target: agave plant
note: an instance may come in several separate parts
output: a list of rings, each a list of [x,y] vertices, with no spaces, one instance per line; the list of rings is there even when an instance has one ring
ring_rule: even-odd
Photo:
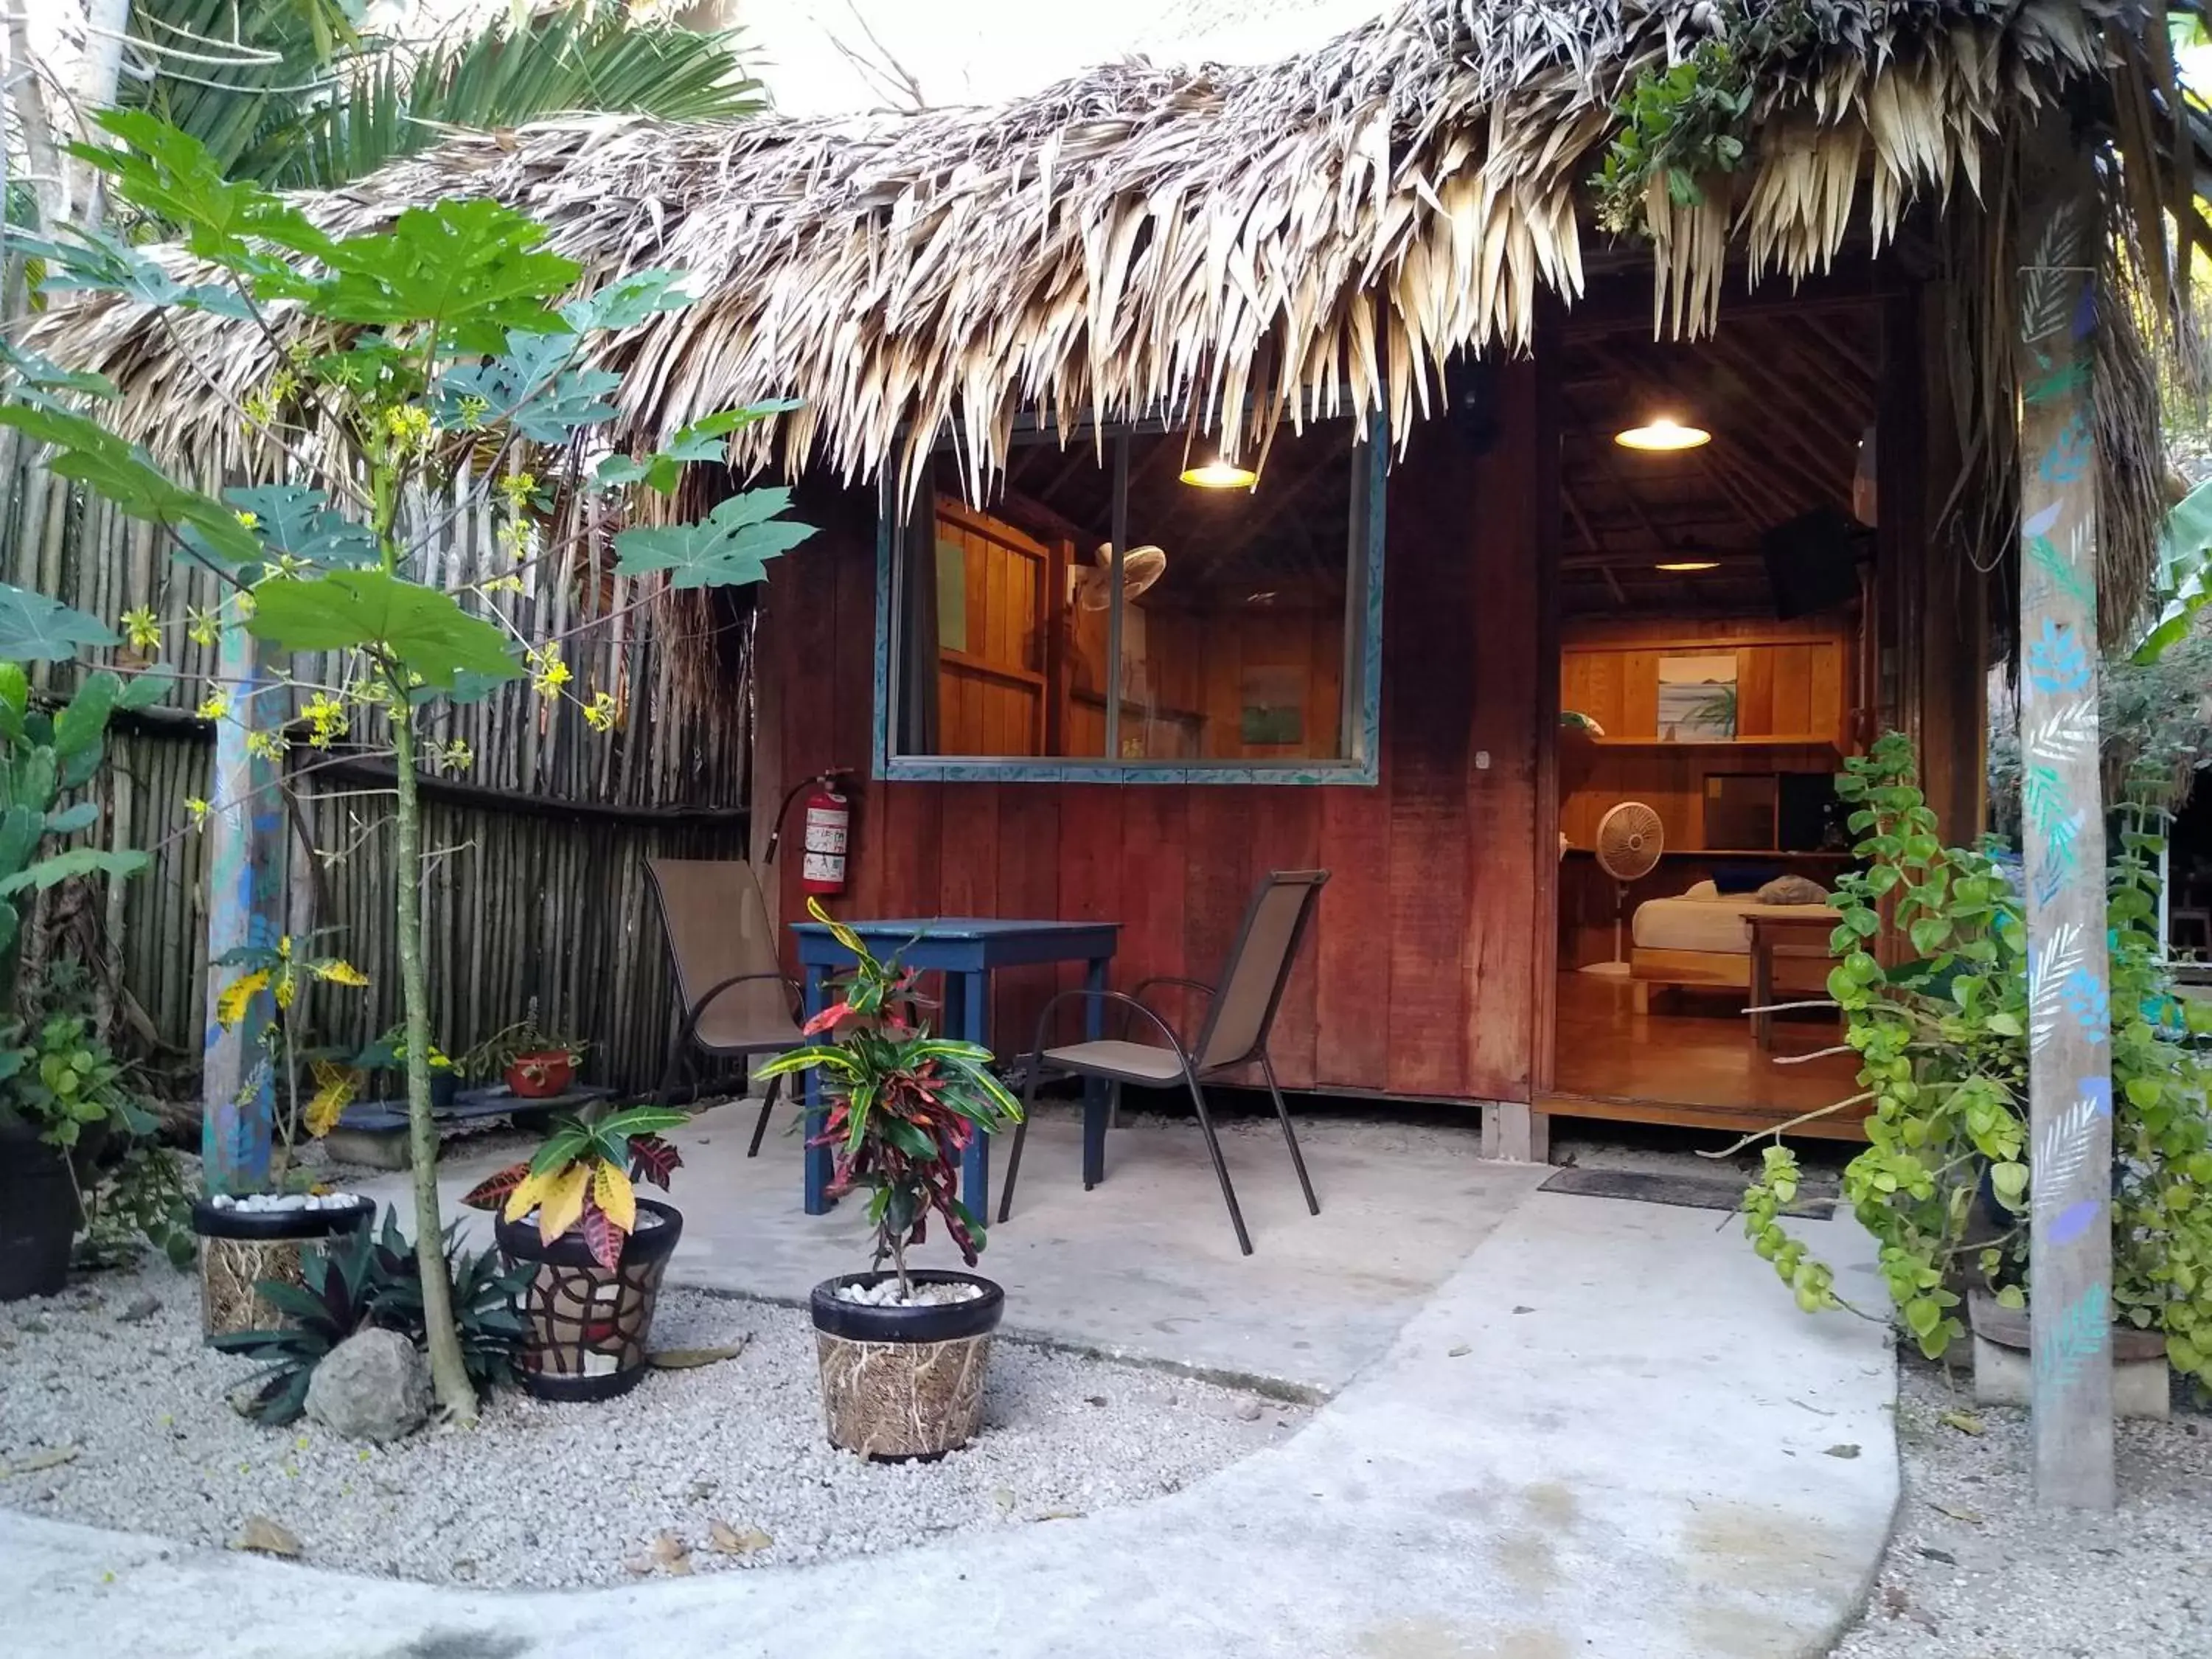
[[[395,1211],[386,1209],[379,1231],[362,1227],[338,1236],[302,1256],[302,1285],[272,1279],[258,1281],[256,1290],[292,1322],[280,1328],[225,1334],[210,1340],[216,1349],[270,1362],[252,1382],[252,1416],[268,1425],[288,1424],[301,1416],[314,1369],[330,1352],[358,1331],[373,1326],[398,1332],[422,1346],[426,1328],[418,1255],[399,1226]],[[517,1304],[533,1272],[530,1265],[507,1267],[495,1249],[472,1253],[462,1248],[458,1224],[445,1234],[446,1255],[467,1375],[480,1393],[514,1378],[514,1361],[527,1330]]]
[[[579,1227],[592,1258],[610,1273],[618,1267],[624,1243],[636,1224],[635,1180],[649,1181],[666,1191],[671,1174],[682,1164],[679,1152],[658,1133],[687,1121],[686,1114],[672,1109],[640,1105],[593,1119],[574,1115],[557,1117],[537,1154],[488,1178],[463,1197],[463,1203],[474,1208],[501,1211],[504,1220],[519,1223],[536,1211],[540,1240],[547,1245]]]

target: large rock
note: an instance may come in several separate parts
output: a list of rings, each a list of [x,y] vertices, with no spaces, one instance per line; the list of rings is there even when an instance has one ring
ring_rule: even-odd
[[[316,1366],[305,1398],[307,1416],[348,1437],[380,1442],[398,1438],[421,1425],[428,1413],[431,1394],[425,1363],[410,1339],[398,1332],[370,1328],[359,1332],[336,1347]]]

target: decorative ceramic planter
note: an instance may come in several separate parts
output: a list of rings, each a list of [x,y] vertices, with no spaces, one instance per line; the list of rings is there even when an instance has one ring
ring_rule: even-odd
[[[1973,1340],[1975,1395],[1978,1403],[2027,1407],[2031,1402],[2033,1368],[2029,1316],[2026,1310],[2006,1309],[1985,1293],[1977,1292],[1968,1301]],[[2117,1416],[2165,1419],[2170,1410],[2170,1371],[2163,1333],[2116,1323],[2110,1328],[2113,1410]]]
[[[832,1444],[869,1458],[887,1461],[934,1458],[967,1444],[979,1429],[991,1339],[1003,1315],[1004,1292],[1000,1285],[962,1271],[916,1270],[908,1275],[914,1284],[970,1284],[984,1293],[965,1301],[910,1306],[882,1306],[846,1301],[835,1293],[840,1285],[872,1286],[895,1276],[886,1273],[849,1273],[817,1285],[811,1295],[827,1434]]]
[[[303,1250],[337,1235],[371,1224],[376,1211],[374,1201],[362,1196],[343,1208],[251,1211],[216,1206],[210,1199],[198,1200],[192,1206],[192,1226],[200,1241],[199,1258],[204,1336],[279,1328],[288,1322],[255,1287],[259,1279],[301,1285]]]
[[[645,1376],[647,1341],[662,1276],[682,1232],[682,1214],[668,1204],[641,1197],[637,1201],[640,1219],[653,1217],[656,1223],[629,1232],[617,1267],[611,1273],[592,1256],[580,1230],[571,1230],[547,1245],[541,1241],[534,1218],[497,1222],[495,1231],[501,1251],[510,1262],[537,1264],[520,1308],[528,1328],[519,1364],[519,1381],[526,1392],[544,1399],[568,1401],[605,1400],[626,1393]]]
[[[76,1187],[65,1154],[41,1140],[35,1128],[27,1124],[0,1124],[0,1302],[58,1293],[64,1286],[78,1213]]]
[[[519,1097],[532,1099],[547,1098],[561,1095],[568,1090],[575,1073],[574,1057],[566,1050],[552,1049],[518,1054],[504,1069],[504,1079],[512,1093]]]

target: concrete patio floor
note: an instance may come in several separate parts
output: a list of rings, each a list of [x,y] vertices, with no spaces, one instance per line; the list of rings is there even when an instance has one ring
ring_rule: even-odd
[[[1370,1245],[1346,1285],[1331,1285],[1328,1256],[1285,1241],[1308,1227],[1286,1170],[1270,1180],[1258,1137],[1231,1152],[1257,1202],[1271,1185],[1291,1194],[1289,1212],[1268,1200],[1251,1263],[1224,1253],[1154,1291],[1142,1287],[1224,1224],[1212,1191],[1182,1188],[1176,1125],[1128,1130],[1115,1148],[1130,1218],[1098,1207],[1116,1187],[1054,1195],[1042,1179],[991,1253],[1009,1285],[1024,1275],[1054,1307],[1032,1326],[1073,1321],[1081,1299],[1051,1276],[1090,1273],[1115,1343],[1242,1365],[1275,1352],[1292,1356],[1309,1381],[1341,1374],[1359,1344],[1270,1348],[1257,1324],[1209,1348],[1182,1326],[1146,1335],[1145,1312],[1212,1275],[1200,1324],[1312,1297],[1340,1317],[1365,1293],[1387,1297],[1400,1324],[1298,1436],[1156,1503],[955,1538],[895,1555],[563,1594],[469,1592],[370,1579],[0,1514],[0,1588],[25,1650],[52,1656],[285,1655],[287,1659],[528,1659],[587,1650],[605,1658],[751,1655],[833,1659],[903,1650],[927,1630],[986,1656],[1322,1656],[1347,1659],[1790,1659],[1821,1653],[1855,1612],[1881,1555],[1897,1498],[1893,1361],[1883,1330],[1846,1316],[1806,1319],[1723,1215],[1528,1190],[1536,1171],[1471,1168],[1428,1146],[1387,1155],[1381,1126],[1316,1126],[1316,1175],[1347,1232],[1358,1219],[1400,1242]],[[817,1238],[765,1200],[730,1206],[754,1231],[708,1231],[679,1275],[733,1274],[749,1259],[800,1285],[850,1245],[842,1223],[816,1222]],[[1849,1221],[1800,1224],[1853,1299],[1879,1299],[1869,1240]],[[729,1113],[707,1124],[686,1205],[702,1213],[718,1146],[744,1146]],[[1421,1198],[1457,1194],[1474,1242],[1455,1249]],[[1134,1200],[1147,1179],[1188,1201],[1147,1218]],[[742,1186],[768,1166],[796,1198],[788,1156],[727,1173]],[[1104,1256],[1108,1240],[1137,1260],[1119,1284]],[[1063,1207],[1097,1232],[1043,1220]],[[1386,1177],[1361,1198],[1360,1167]]]
[[[1473,1115],[1465,1129],[1322,1118],[1301,1126],[1300,1137],[1322,1212],[1308,1214],[1274,1120],[1236,1120],[1224,1126],[1224,1152],[1255,1247],[1242,1257],[1194,1122],[1133,1115],[1109,1136],[1106,1181],[1089,1194],[1081,1188],[1079,1115],[1072,1103],[1044,1102],[1030,1129],[1011,1220],[990,1228],[981,1271],[1006,1287],[1008,1332],[1093,1351],[1249,1380],[1316,1397],[1334,1392],[1386,1349],[1397,1331],[1492,1230],[1547,1176],[1547,1169],[1482,1160]],[[744,1156],[758,1105],[742,1102],[712,1107],[673,1136],[685,1157],[668,1197],[684,1214],[684,1231],[670,1272],[674,1281],[800,1304],[821,1279],[869,1265],[869,1231],[857,1200],[817,1218],[804,1214],[793,1113],[781,1108],[757,1158]],[[453,1200],[520,1152],[449,1152],[441,1162],[441,1194],[486,1241],[489,1223]],[[351,1183],[406,1210],[407,1176]],[[914,1258],[925,1265],[957,1265],[957,1254],[936,1231]],[[994,1148],[994,1180],[1002,1182],[1006,1154]]]

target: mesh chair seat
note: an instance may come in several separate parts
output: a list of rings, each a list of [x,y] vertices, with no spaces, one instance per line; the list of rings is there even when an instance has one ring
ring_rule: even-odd
[[[710,1054],[737,1055],[772,1049],[781,1053],[801,1043],[801,1024],[781,1006],[748,1006],[736,998],[726,995],[709,1002],[698,1020],[694,1035],[696,1046]]]
[[[1183,1080],[1183,1061],[1172,1050],[1157,1045],[1112,1039],[1086,1042],[1045,1051],[1042,1057],[1046,1066],[1064,1072],[1148,1085],[1173,1085]]]

